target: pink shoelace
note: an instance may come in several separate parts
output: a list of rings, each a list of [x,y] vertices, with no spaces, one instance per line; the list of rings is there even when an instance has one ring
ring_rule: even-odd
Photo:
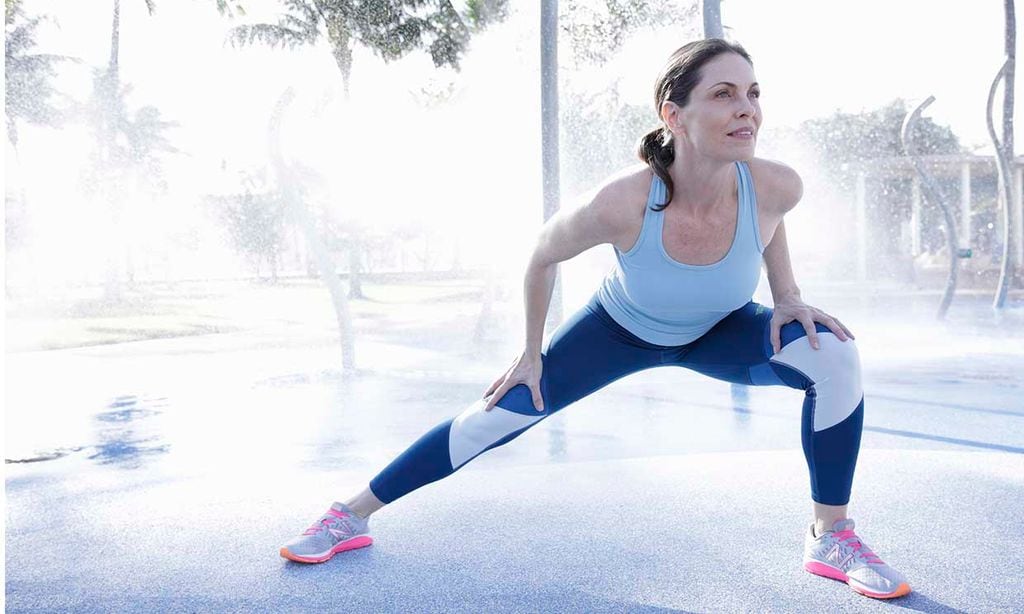
[[[328,517],[324,517],[317,521],[304,532],[303,535],[312,535],[324,530],[324,528],[328,527],[336,521]],[[326,514],[335,517],[339,519],[344,518],[348,515],[333,509],[329,509]]]
[[[864,558],[866,563],[871,564],[884,564],[884,562],[867,547],[855,533],[853,530],[842,530],[834,533],[834,536],[841,541],[845,542],[852,546],[853,550],[860,553]]]

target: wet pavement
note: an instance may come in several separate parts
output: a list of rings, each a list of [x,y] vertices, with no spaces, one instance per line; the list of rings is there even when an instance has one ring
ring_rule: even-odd
[[[863,538],[882,558],[905,572],[916,592],[893,602],[875,602],[800,569],[804,529],[810,520],[809,488],[799,435],[801,392],[779,387],[738,389],[675,367],[656,369],[625,378],[563,410],[506,446],[488,452],[452,476],[408,495],[371,518],[374,546],[337,556],[321,566],[302,566],[278,558],[277,547],[315,519],[331,501],[349,496],[423,432],[468,406],[507,365],[521,330],[513,320],[488,353],[471,344],[471,326],[430,329],[428,314],[407,323],[402,335],[364,334],[358,344],[360,372],[344,377],[334,367],[339,353],[326,331],[304,326],[6,355],[6,595],[8,611],[70,611],[630,612],[879,611],[893,606],[928,612],[1012,612],[1024,610],[1024,536],[1014,516],[1024,498],[1024,331],[1019,307],[995,323],[979,305],[976,316],[951,313],[952,324],[940,326],[874,318],[868,305],[843,320],[857,325],[866,389],[865,427],[850,511]]]

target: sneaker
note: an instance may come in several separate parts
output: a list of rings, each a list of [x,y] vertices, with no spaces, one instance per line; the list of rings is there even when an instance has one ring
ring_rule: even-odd
[[[280,550],[280,556],[293,561],[305,563],[320,563],[328,560],[339,552],[369,546],[374,542],[368,534],[368,520],[357,515],[349,507],[342,503],[335,502],[327,512],[301,535],[288,542]]]
[[[883,562],[854,532],[854,520],[843,519],[835,522],[831,530],[825,530],[821,536],[815,536],[813,522],[809,528],[805,540],[803,566],[808,572],[846,582],[854,591],[872,598],[886,599],[907,595],[912,591],[904,576]]]

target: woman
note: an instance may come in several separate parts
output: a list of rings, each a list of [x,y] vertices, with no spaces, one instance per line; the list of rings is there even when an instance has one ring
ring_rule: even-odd
[[[655,105],[662,125],[641,139],[638,156],[646,163],[612,177],[585,206],[553,216],[542,228],[525,276],[526,342],[523,353],[474,405],[428,432],[370,481],[368,488],[332,508],[302,535],[282,547],[280,555],[299,562],[322,562],[339,552],[372,544],[366,519],[378,509],[417,488],[447,476],[486,450],[507,443],[546,417],[618,379],[641,370],[666,365],[683,366],[726,381],[758,385],[783,385],[806,390],[802,416],[802,444],[809,468],[814,518],[805,537],[804,567],[808,571],[847,582],[855,591],[876,598],[893,598],[911,592],[903,576],[876,557],[856,534],[847,510],[863,421],[863,400],[858,353],[848,329],[835,318],[802,302],[790,267],[783,217],[799,200],[803,189],[799,176],[787,166],[754,157],[756,138],[762,119],[751,59],[742,47],[716,38],[689,43],[673,54],[656,84]],[[560,326],[542,353],[543,328],[558,264],[604,242],[612,244],[618,262],[588,304]],[[775,305],[773,310],[750,301],[764,260]]]

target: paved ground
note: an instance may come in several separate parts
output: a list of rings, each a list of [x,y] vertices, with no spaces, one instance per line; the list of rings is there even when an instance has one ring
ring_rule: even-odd
[[[468,405],[504,367],[519,330],[494,352],[482,355],[467,343],[468,326],[423,341],[415,322],[405,322],[409,343],[370,333],[359,342],[361,373],[344,378],[335,371],[336,351],[322,332],[296,327],[257,334],[222,334],[7,356],[7,459],[6,471],[6,598],[9,611],[679,612],[834,611],[1018,612],[1024,610],[1024,536],[1018,515],[1024,495],[1024,329],[1019,308],[995,322],[981,305],[940,326],[874,318],[867,307],[843,319],[855,327],[865,367],[866,425],[851,507],[860,534],[887,561],[905,572],[916,591],[907,598],[881,603],[857,595],[844,585],[800,570],[803,531],[809,519],[809,486],[798,433],[801,393],[783,388],[752,388],[737,397],[729,386],[673,367],[636,374],[576,403],[503,448],[491,451],[450,477],[411,494],[372,517],[374,545],[314,567],[280,560],[276,547],[304,528],[333,500],[349,495],[424,431]]]

